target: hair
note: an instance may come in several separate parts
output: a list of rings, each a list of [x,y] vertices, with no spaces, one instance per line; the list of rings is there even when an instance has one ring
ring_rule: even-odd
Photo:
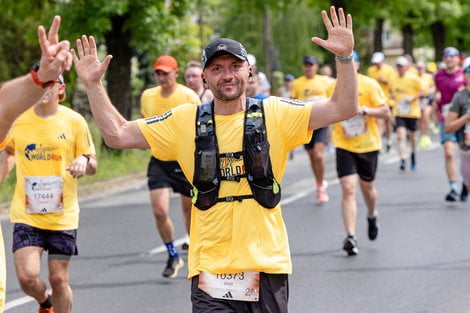
[[[202,69],[202,64],[200,62],[196,61],[189,61],[187,64],[186,69],[193,67],[197,67]]]

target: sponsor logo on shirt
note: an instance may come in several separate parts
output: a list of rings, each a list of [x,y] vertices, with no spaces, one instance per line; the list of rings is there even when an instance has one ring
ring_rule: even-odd
[[[45,147],[43,147],[34,143],[31,144],[28,144],[25,149],[25,156],[28,160],[33,161],[37,160],[56,161],[61,161],[63,157],[59,154],[51,152],[58,149],[57,148]]]

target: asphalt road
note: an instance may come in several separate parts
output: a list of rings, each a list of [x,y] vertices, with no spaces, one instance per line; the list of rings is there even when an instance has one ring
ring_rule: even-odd
[[[349,258],[341,248],[345,235],[342,224],[340,205],[341,195],[334,168],[333,156],[329,154],[327,176],[329,183],[330,202],[323,206],[314,206],[314,184],[307,156],[301,148],[296,150],[294,159],[289,162],[283,184],[283,213],[288,229],[294,272],[290,279],[290,312],[379,313],[451,313],[470,312],[470,202],[449,204],[444,201],[447,186],[443,166],[443,155],[440,147],[436,146],[431,149],[418,152],[418,169],[413,172],[399,173],[396,153],[381,154],[376,184],[379,191],[379,219],[381,228],[378,239],[372,242],[367,239],[366,211],[360,194],[358,197],[358,231],[359,255]],[[186,278],[187,266],[172,280],[161,278],[161,272],[166,262],[166,253],[156,232],[144,181],[132,188],[100,194],[81,203],[81,220],[79,232],[79,255],[72,260],[71,285],[74,292],[74,312],[179,312],[191,312],[189,282]],[[2,224],[7,250],[7,268],[8,272],[6,313],[36,312],[37,304],[22,293],[16,281],[11,252],[11,227],[5,219]],[[177,240],[183,237],[184,230],[178,196],[171,196],[171,214],[175,223]]]

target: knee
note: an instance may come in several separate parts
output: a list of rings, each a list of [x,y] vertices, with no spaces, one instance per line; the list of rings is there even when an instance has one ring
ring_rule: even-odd
[[[344,198],[353,197],[355,196],[356,189],[354,185],[350,184],[346,184],[342,186],[343,194],[343,196]]]
[[[18,273],[17,275],[18,281],[22,289],[28,289],[36,283],[38,276],[38,275],[32,273],[24,272],[22,273]]]
[[[49,281],[51,285],[51,288],[56,292],[60,292],[60,291],[65,289],[68,285],[68,278],[64,275],[57,273],[53,273],[49,275]]]
[[[155,217],[157,221],[165,221],[168,217],[168,216],[167,212],[164,212],[166,211],[161,209],[161,208],[153,206],[153,212]]]

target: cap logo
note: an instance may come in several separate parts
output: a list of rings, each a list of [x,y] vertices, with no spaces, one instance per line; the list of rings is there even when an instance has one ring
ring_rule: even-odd
[[[228,48],[226,44],[220,44],[218,45],[216,50],[218,51],[221,50],[227,50],[227,48]]]

